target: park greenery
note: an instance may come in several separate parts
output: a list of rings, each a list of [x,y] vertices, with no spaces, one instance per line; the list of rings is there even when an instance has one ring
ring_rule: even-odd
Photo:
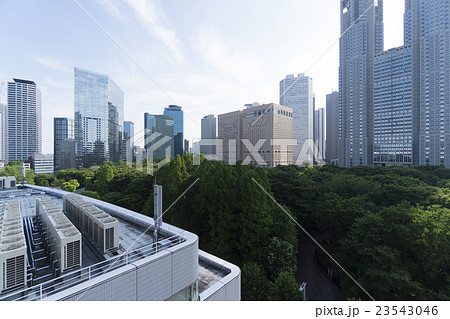
[[[341,168],[327,165],[311,167],[281,166],[267,170],[239,163],[232,165],[222,162],[209,161],[202,157],[200,165],[194,165],[192,154],[177,157],[151,175],[119,162],[115,164],[105,162],[98,167],[80,170],[64,170],[52,175],[35,175],[34,182],[39,185],[61,187],[71,191],[77,188],[82,194],[107,201],[153,217],[153,184],[163,185],[163,210],[174,204],[164,215],[163,220],[197,234],[200,242],[200,248],[238,265],[242,271],[242,296],[244,300],[301,300],[302,296],[298,291],[299,285],[294,278],[298,258],[303,258],[298,244],[310,240],[287,214],[291,216],[324,246],[326,250],[377,300],[450,300],[450,169],[429,166],[414,168],[390,167],[367,167]],[[326,254],[317,250],[318,263],[325,269],[332,269],[335,279],[348,299],[365,301],[369,298]],[[283,210],[257,185],[259,184],[280,203]],[[189,191],[177,201],[178,197],[190,187]]]
[[[16,180],[16,183],[20,183],[18,182],[22,180],[22,163],[19,161],[10,161],[6,166],[1,169],[0,170],[0,176],[15,176]],[[30,169],[25,171],[25,180],[30,184],[34,184],[34,180],[35,176],[34,171]]]

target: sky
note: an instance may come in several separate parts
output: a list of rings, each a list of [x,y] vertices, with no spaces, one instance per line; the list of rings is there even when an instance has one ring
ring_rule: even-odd
[[[338,89],[339,35],[339,0],[233,0],[221,1],[197,0],[0,0],[0,83],[4,82],[0,96],[1,102],[6,104],[6,84],[14,78],[34,80],[42,92],[43,153],[53,153],[53,118],[63,116],[74,118],[73,68],[78,67],[109,75],[124,92],[124,119],[135,123],[135,134],[143,130],[143,113],[162,114],[164,107],[170,104],[181,105],[185,113],[185,137],[191,142],[200,137],[201,118],[209,114],[216,115],[241,109],[248,103],[279,103],[279,82],[288,74],[305,73],[312,78],[316,101],[316,108],[325,107],[326,94]],[[404,0],[384,0],[385,49],[402,45]],[[89,14],[99,23],[94,23]]]

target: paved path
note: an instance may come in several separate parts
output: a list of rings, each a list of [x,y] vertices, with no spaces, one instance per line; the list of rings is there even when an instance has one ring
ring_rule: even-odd
[[[340,289],[328,275],[321,269],[316,260],[315,254],[316,246],[312,241],[307,241],[309,242],[300,244],[299,249],[299,253],[297,259],[297,270],[295,277],[298,283],[307,282],[306,291],[306,298],[309,300],[325,300],[329,301],[336,300],[344,300],[345,297]]]

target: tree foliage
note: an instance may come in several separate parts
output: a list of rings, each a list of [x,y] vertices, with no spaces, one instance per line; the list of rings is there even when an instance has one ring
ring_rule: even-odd
[[[73,179],[67,182],[64,182],[62,185],[62,189],[69,192],[75,192],[76,190],[80,185],[76,179]]]

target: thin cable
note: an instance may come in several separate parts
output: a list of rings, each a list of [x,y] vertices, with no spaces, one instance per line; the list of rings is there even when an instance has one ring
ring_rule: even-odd
[[[374,301],[376,300],[357,282],[340,264],[322,247],[313,236],[308,233],[288,212],[266,191],[253,177],[252,179],[266,194],[268,196],[290,217],[307,236],[324,252],[330,257],[332,261],[336,263],[341,269],[347,275],[351,278],[353,282],[357,284],[362,290],[364,292]]]

